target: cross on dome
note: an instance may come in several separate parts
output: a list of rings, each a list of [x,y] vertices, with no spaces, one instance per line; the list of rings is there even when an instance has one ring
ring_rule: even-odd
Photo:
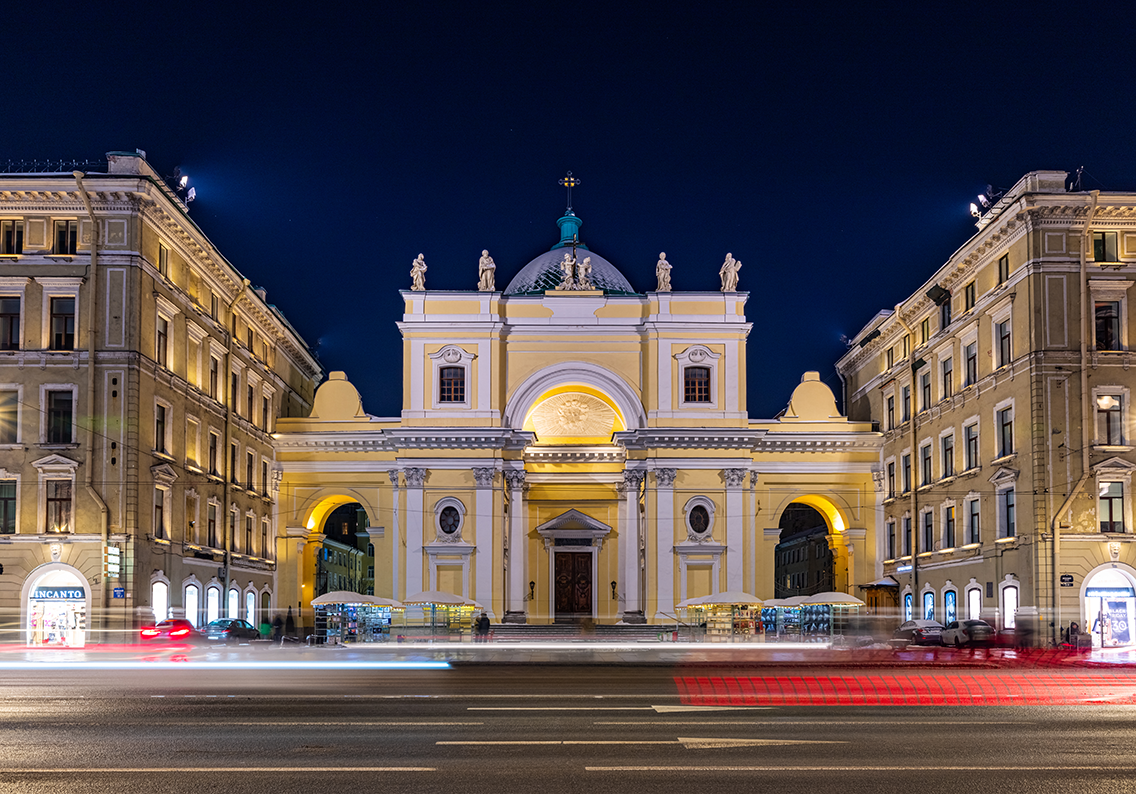
[[[574,178],[572,172],[568,170],[566,177],[559,180],[559,184],[567,188],[567,214],[572,214],[572,207],[571,192],[573,187],[579,186],[580,182],[578,179]]]

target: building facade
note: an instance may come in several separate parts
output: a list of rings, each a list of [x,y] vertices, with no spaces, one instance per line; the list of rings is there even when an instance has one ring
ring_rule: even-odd
[[[837,589],[849,591],[876,578],[879,436],[868,422],[852,422],[839,414],[832,393],[814,373],[807,373],[782,415],[771,421],[751,421],[746,410],[746,301],[727,260],[718,292],[671,292],[666,261],[657,264],[661,290],[637,294],[617,268],[580,241],[581,220],[570,212],[559,220],[560,241],[523,267],[504,290],[497,290],[483,253],[479,291],[426,290],[421,257],[412,270],[415,289],[403,291],[403,411],[393,419],[367,415],[345,373],[336,372],[319,388],[311,416],[280,419],[275,444],[283,472],[278,560],[281,601],[295,607],[310,625],[313,560],[320,552],[327,517],[342,504],[357,503],[366,511],[375,558],[374,593],[400,599],[423,590],[443,590],[474,599],[497,621],[542,623],[578,619],[635,623],[673,620],[677,602],[733,589],[772,598],[779,515],[793,502],[811,504],[824,516]]]
[[[43,646],[132,641],[138,624],[169,616],[185,616],[197,623],[225,614],[258,624],[275,604],[278,469],[271,437],[278,416],[307,414],[322,373],[319,365],[284,317],[220,254],[188,216],[188,203],[147,164],[142,152],[116,152],[98,172],[0,174],[0,578],[0,606],[6,638]]]
[[[1037,631],[1040,640],[1053,642],[1072,621],[1093,632],[1098,645],[1131,644],[1136,588],[1136,546],[1133,541],[1131,477],[1136,461],[1130,398],[1136,379],[1131,370],[1132,319],[1127,304],[1136,271],[1136,194],[1070,190],[1066,172],[1030,172],[978,218],[978,232],[953,254],[914,295],[872,319],[837,365],[846,385],[846,409],[851,420],[877,423],[884,437],[879,461],[884,480],[883,511],[875,553],[900,587],[900,604],[906,615],[947,621],[980,616],[1000,628]]]

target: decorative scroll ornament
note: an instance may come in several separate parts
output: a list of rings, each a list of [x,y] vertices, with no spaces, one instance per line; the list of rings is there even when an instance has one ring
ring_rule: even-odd
[[[487,467],[485,468],[473,468],[472,471],[474,476],[476,487],[482,489],[487,488],[491,488],[493,485],[495,470]]]
[[[656,487],[661,488],[672,488],[677,474],[677,469],[673,468],[661,468],[655,470],[656,480]]]
[[[525,485],[525,471],[522,469],[510,469],[503,472],[504,477],[510,490],[519,490]]]
[[[647,472],[636,470],[626,470],[622,472],[623,478],[623,482],[619,489],[622,492],[629,492],[637,494],[640,486],[645,478]]]
[[[423,487],[427,471],[425,468],[412,467],[404,469],[404,473],[407,487],[419,488]]]
[[[458,363],[461,359],[461,352],[455,348],[451,347],[444,350],[442,357],[445,362],[451,364]]]
[[[739,468],[722,469],[722,475],[728,488],[740,488],[743,484],[747,470]]]

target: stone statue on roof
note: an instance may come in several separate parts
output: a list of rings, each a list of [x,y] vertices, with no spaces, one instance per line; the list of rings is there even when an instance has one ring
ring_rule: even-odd
[[[576,290],[593,290],[594,286],[591,280],[591,257],[585,257],[583,261],[578,264],[576,270]]]
[[[660,252],[659,259],[656,268],[656,273],[658,281],[657,292],[671,292],[671,286],[670,276],[671,266],[667,260],[665,252]]]
[[[577,289],[575,277],[576,263],[576,259],[570,252],[565,252],[564,256],[560,264],[563,274],[563,279],[557,290],[573,290]]]
[[[479,261],[479,278],[478,291],[491,292],[495,290],[495,264],[493,259],[489,255],[487,250],[483,250],[482,255]]]
[[[721,284],[722,282],[721,291],[726,292],[733,292],[737,291],[738,277],[738,272],[743,264],[733,258],[732,253],[727,253],[726,258],[720,270]]]
[[[425,291],[425,275],[427,267],[424,261],[424,256],[421,252],[412,263],[410,274],[412,280],[411,291]]]

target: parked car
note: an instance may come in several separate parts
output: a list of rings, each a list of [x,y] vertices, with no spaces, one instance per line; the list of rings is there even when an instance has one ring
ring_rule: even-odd
[[[144,644],[198,644],[204,641],[203,635],[186,619],[168,619],[143,627],[140,631],[140,638]]]
[[[212,621],[203,628],[202,632],[207,640],[214,642],[218,641],[236,643],[260,638],[260,631],[244,620],[225,618]]]
[[[902,623],[894,632],[893,639],[898,640],[907,640],[910,644],[923,645],[941,645],[941,633],[944,626],[936,620],[916,619]]]
[[[946,645],[957,647],[970,644],[992,644],[996,638],[996,631],[986,621],[978,619],[971,620],[953,621],[944,628],[941,633],[941,644]]]

